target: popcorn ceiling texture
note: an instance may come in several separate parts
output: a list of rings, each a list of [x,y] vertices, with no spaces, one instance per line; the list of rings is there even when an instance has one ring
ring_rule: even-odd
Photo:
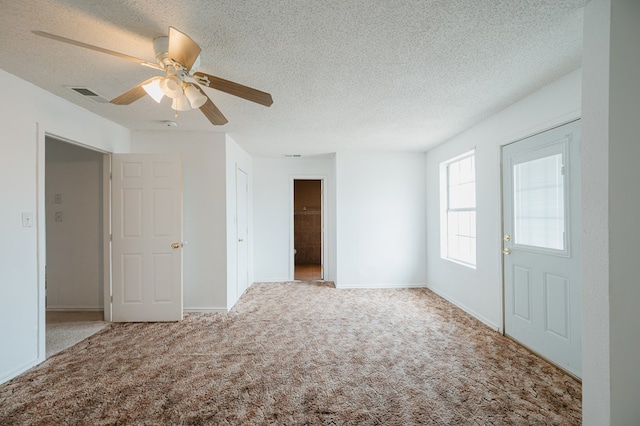
[[[87,86],[110,99],[154,75],[154,71],[120,59],[34,36],[30,30],[42,30],[153,61],[152,39],[165,34],[170,25],[188,34],[203,48],[201,71],[272,93],[275,103],[270,109],[209,89],[205,89],[229,120],[229,124],[214,129],[198,111],[181,113],[178,130],[225,131],[253,155],[281,155],[285,153],[319,154],[346,149],[377,149],[422,151],[454,135],[581,65],[583,0],[503,0],[481,1],[459,0],[326,0],[264,1],[260,0],[122,1],[33,0],[28,2],[3,2],[0,18],[0,68],[132,129],[176,131],[162,128],[158,121],[174,118],[167,99],[160,107],[147,97],[129,106],[96,105],[63,87],[67,85]]]
[[[113,323],[103,331],[52,358],[0,387],[0,424],[33,425],[83,424],[244,425],[517,425],[579,425],[581,421],[581,386],[578,382],[426,289],[337,290],[329,283],[255,283],[228,314],[190,314],[180,323]]]

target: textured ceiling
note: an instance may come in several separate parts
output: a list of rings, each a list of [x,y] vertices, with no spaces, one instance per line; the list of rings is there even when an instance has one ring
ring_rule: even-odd
[[[138,0],[32,0],[26,1],[0,0],[0,68],[100,115],[134,130],[227,132],[252,155],[319,154],[348,149],[399,150],[424,151],[458,133],[482,119],[580,66],[582,49],[582,0],[186,0],[182,1]],[[210,89],[204,89],[230,122],[214,128],[199,111],[181,112],[176,129],[162,126],[160,120],[174,120],[167,98],[159,106],[147,96],[129,106],[95,104],[63,86],[86,86],[110,100],[158,72],[111,56],[35,36],[30,30],[41,30],[153,61],[152,39],[166,34],[170,25],[190,35],[202,48],[201,71],[272,93],[274,104],[268,108]]]

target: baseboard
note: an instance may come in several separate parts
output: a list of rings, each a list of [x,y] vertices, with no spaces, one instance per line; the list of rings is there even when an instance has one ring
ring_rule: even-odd
[[[388,288],[392,289],[411,288],[425,288],[428,286],[424,283],[419,283],[397,284],[339,284],[335,283],[336,289],[381,289]]]
[[[229,311],[225,308],[183,308],[183,312],[188,313],[226,313]]]
[[[43,359],[34,358],[28,362],[17,368],[1,376],[0,377],[0,385],[16,377],[44,361]]]
[[[79,306],[81,307],[75,306],[54,306],[52,307],[46,307],[46,311],[57,312],[103,312],[105,308],[101,307],[85,307]]]
[[[496,325],[491,321],[480,315],[465,305],[454,299],[446,295],[440,291],[436,289],[431,287],[426,287],[432,291],[436,294],[467,313],[483,323],[495,331],[501,332],[500,326]]]

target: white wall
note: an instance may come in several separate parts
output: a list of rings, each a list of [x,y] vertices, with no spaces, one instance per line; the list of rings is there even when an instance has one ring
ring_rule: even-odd
[[[181,154],[183,163],[183,239],[187,242],[183,250],[183,281],[184,309],[188,311],[227,311],[227,215],[225,203],[226,195],[226,168],[225,163],[226,139],[224,133],[186,132],[134,131],[132,135],[132,153],[158,153]]]
[[[583,207],[584,228],[583,247],[583,285],[584,315],[583,360],[585,372],[583,379],[583,417],[585,425],[640,425],[640,370],[637,363],[640,350],[640,282],[637,265],[640,251],[640,229],[638,225],[640,206],[638,195],[640,147],[638,135],[640,131],[640,85],[637,78],[640,65],[640,2],[628,0],[594,0],[585,6],[583,106],[584,117],[583,160],[584,184]]]
[[[610,45],[610,1],[591,1],[584,9],[583,62],[582,134],[581,165],[583,174],[582,189],[582,269],[583,297],[583,335],[582,339],[583,367],[583,420],[585,425],[605,426],[610,424],[611,410],[610,376],[609,307],[609,155],[608,148],[609,126],[609,92],[610,82],[609,67]]]
[[[316,178],[325,177],[325,232],[326,236],[325,279],[335,281],[335,160],[332,156],[293,158],[253,158],[253,212],[254,236],[253,240],[254,260],[254,280],[260,282],[270,282],[291,280],[293,241],[291,233],[293,216],[292,183],[293,177],[302,178],[306,176]]]
[[[639,366],[640,340],[640,279],[638,272],[638,263],[640,252],[640,228],[637,223],[640,216],[640,169],[638,165],[640,158],[640,3],[636,0],[613,0],[611,11],[610,102],[609,117],[610,130],[609,137],[609,208],[610,276],[609,281],[611,332],[611,423],[615,425],[622,424],[640,424],[640,370]]]
[[[46,190],[45,194],[46,216],[47,285],[47,310],[103,310],[103,174],[103,154],[84,148],[47,137],[45,143],[46,159],[45,170]],[[56,221],[56,213],[60,217]],[[55,199],[56,193],[60,199]]]
[[[0,211],[0,233],[2,240],[0,247],[0,341],[2,345],[0,352],[0,384],[44,359],[44,267],[46,259],[44,208],[44,142],[46,133],[78,142],[107,151],[125,152],[129,149],[130,134],[128,130],[38,88],[0,69],[0,88],[7,102],[0,103],[0,115],[3,127],[3,137],[0,143],[0,193],[2,197],[2,207]],[[35,227],[22,227],[21,216],[23,212],[33,213],[35,221]]]
[[[248,285],[252,285],[253,279],[253,223],[252,200],[253,186],[252,182],[253,170],[253,162],[251,156],[238,145],[230,136],[226,135],[225,145],[226,173],[226,213],[227,273],[227,300],[226,305],[229,310],[237,302],[241,295],[237,290],[237,262],[239,246],[237,240],[237,196],[236,185],[238,168],[247,173],[248,185],[248,240],[249,248],[248,263],[249,269],[248,274],[249,278]]]
[[[336,218],[337,264],[336,287],[401,287],[426,286],[425,179],[425,153],[363,152],[338,152],[336,156]]]
[[[487,119],[427,153],[427,283],[429,288],[451,301],[495,329],[502,329],[501,237],[500,162],[500,146],[568,121],[580,117],[581,85],[581,72],[578,70],[545,87]],[[477,229],[477,269],[472,269],[440,258],[440,224],[439,163],[476,147],[476,191],[478,195],[476,211]]]

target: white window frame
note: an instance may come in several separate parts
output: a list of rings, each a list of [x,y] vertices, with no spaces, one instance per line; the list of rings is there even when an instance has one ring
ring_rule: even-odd
[[[468,207],[451,209],[449,207],[449,169],[451,165],[473,156],[475,165],[475,148],[440,163],[440,217],[441,227],[440,232],[441,258],[476,270],[477,260],[477,251],[473,263],[451,256],[449,248],[449,212],[473,211],[476,214],[476,209],[477,193],[473,208]],[[477,215],[476,222],[473,227],[476,232],[473,238],[473,243],[477,249]],[[474,185],[477,189],[477,171],[474,166]]]

